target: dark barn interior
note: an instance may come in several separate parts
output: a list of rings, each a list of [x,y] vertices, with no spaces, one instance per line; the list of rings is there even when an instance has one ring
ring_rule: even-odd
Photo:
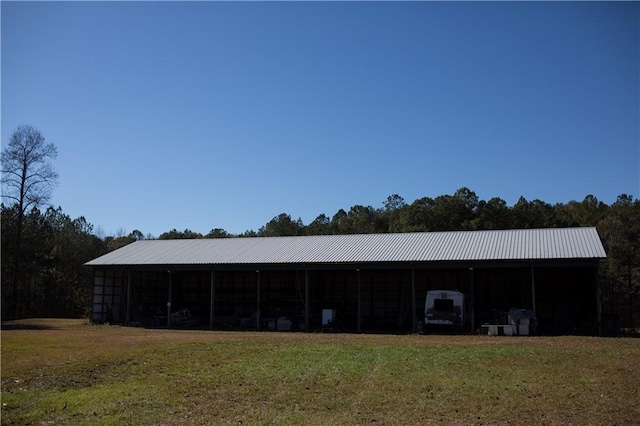
[[[244,330],[319,331],[408,333],[421,330],[424,313],[425,294],[430,290],[458,290],[465,294],[466,319],[463,332],[476,333],[482,324],[504,324],[506,315],[511,308],[528,309],[536,312],[538,334],[598,334],[597,261],[566,262],[510,263],[495,264],[478,262],[455,265],[408,265],[404,267],[372,264],[328,266],[304,269],[289,265],[278,268],[268,265],[260,269],[231,268],[215,270],[200,267],[134,268],[94,268],[93,321],[98,322],[123,323],[153,327],[173,326]],[[323,323],[323,314],[328,310],[332,315],[330,324]]]

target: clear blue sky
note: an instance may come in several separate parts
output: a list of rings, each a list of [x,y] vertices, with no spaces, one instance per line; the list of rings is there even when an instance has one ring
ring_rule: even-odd
[[[400,194],[406,201],[452,193],[465,185],[486,201],[496,195],[512,205],[522,196],[552,203],[583,199],[589,193],[610,204],[622,193],[640,196],[640,3],[550,2],[449,3],[411,2],[230,3],[226,2],[1,2],[2,144],[21,123],[37,127],[60,150],[54,165],[61,178],[50,202],[74,218],[81,215],[106,234],[137,229],[156,236],[173,228],[206,233],[217,227],[235,234],[257,229],[282,212],[309,223],[323,212],[328,216],[357,204],[380,207],[389,195]]]

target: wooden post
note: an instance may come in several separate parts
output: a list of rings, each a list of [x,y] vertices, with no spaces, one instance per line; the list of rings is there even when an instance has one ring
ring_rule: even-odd
[[[595,293],[596,300],[597,322],[597,336],[603,336],[604,332],[602,320],[601,292],[599,276],[599,264],[596,264],[595,268],[595,272],[596,294]]]
[[[475,334],[475,306],[474,275],[474,271],[473,267],[469,267],[470,275],[470,318],[471,332]],[[463,308],[464,310],[464,305]]]
[[[357,332],[360,333],[361,331],[361,321],[362,305],[361,298],[362,300],[361,293],[361,271],[358,267],[358,269],[356,269],[357,273],[357,291],[358,295],[357,310]]]
[[[171,327],[171,308],[172,288],[172,275],[171,271],[168,271],[169,275],[169,284],[167,308],[167,327]]]
[[[131,270],[128,270],[127,273],[127,302],[126,311],[126,324],[129,325],[131,320],[131,309],[132,287],[132,283]]]
[[[412,265],[411,272],[411,307],[412,319],[411,317],[412,323],[412,331],[414,334],[417,330],[416,317],[416,298],[415,275],[415,269]]]
[[[305,270],[305,304],[304,302],[305,308],[305,331],[310,333],[310,275],[309,271],[306,267]]]
[[[256,269],[256,326],[256,330],[260,331],[261,329],[261,302],[260,298],[261,294],[260,271]]]
[[[95,304],[96,296],[95,298],[96,290],[96,271],[95,267],[92,267],[92,285],[91,306],[91,323],[95,323],[95,314],[96,316],[95,308]]]
[[[536,305],[535,281],[535,272],[533,264],[532,263],[531,270],[531,281],[532,301],[532,310],[535,317],[537,318]]]
[[[211,269],[210,276],[210,329],[213,330],[214,326],[214,312],[215,290],[215,271]]]

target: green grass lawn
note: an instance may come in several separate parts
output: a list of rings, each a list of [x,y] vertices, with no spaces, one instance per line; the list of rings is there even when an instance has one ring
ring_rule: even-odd
[[[229,332],[162,330],[89,325],[76,320],[35,320],[2,324],[2,424],[67,425],[79,424],[152,425],[255,424],[565,424],[634,424],[640,419],[640,338],[530,337],[379,335]]]

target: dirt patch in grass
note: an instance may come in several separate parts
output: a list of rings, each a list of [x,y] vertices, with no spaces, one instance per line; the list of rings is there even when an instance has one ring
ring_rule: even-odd
[[[640,340],[579,337],[526,337],[382,335],[228,332],[145,329],[94,325],[66,320],[31,320],[2,330],[2,424],[154,424],[161,425],[238,424],[364,424],[630,424],[640,417]]]

